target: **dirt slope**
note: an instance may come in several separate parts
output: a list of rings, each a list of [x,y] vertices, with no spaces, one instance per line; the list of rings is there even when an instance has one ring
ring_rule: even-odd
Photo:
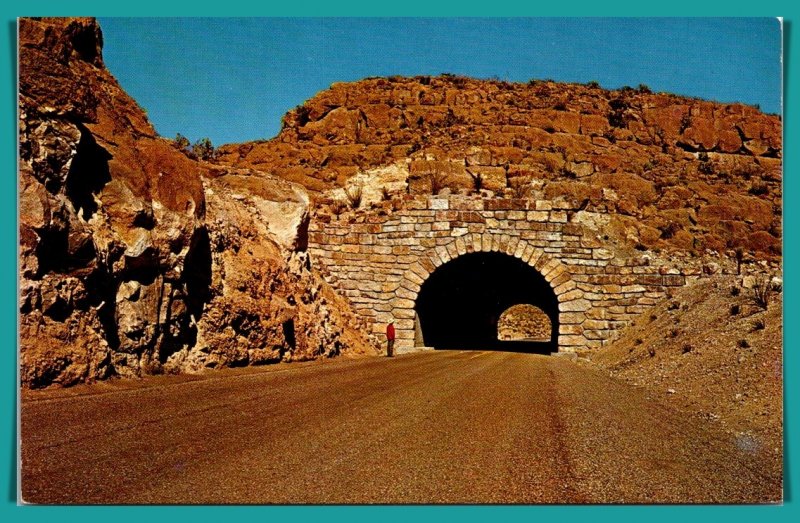
[[[692,415],[702,417],[734,434],[742,446],[771,457],[777,467],[782,461],[782,292],[771,293],[767,311],[754,302],[752,289],[741,288],[742,277],[720,276],[698,281],[680,290],[672,297],[643,316],[610,346],[588,356],[592,362],[610,371],[612,375],[651,390]],[[752,284],[752,277],[747,277],[745,283]]]

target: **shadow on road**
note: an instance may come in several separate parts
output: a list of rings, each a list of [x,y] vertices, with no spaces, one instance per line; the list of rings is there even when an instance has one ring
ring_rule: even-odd
[[[498,340],[493,342],[483,343],[475,346],[441,347],[435,347],[436,350],[471,350],[525,353],[547,355],[558,351],[557,344],[549,341],[545,342],[537,341],[502,341]]]

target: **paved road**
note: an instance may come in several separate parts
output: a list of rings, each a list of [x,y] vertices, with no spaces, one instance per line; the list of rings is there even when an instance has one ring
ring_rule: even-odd
[[[713,424],[677,413],[670,406],[588,367],[559,358],[513,353],[450,351],[399,356],[221,371],[198,377],[168,377],[24,394],[22,412],[23,498],[36,503],[476,503],[725,502],[779,500],[782,479],[762,467],[757,449],[736,447],[733,438],[715,430]]]

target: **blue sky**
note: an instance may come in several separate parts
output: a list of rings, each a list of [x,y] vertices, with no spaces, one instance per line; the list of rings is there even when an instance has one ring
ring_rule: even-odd
[[[781,112],[781,33],[776,18],[670,18],[666,19],[598,18],[327,18],[99,18],[104,33],[106,65],[127,91],[144,107],[159,133],[172,138],[178,131],[193,140],[208,136],[215,145],[265,138],[278,134],[282,114],[338,81],[354,81],[368,76],[460,74],[480,78],[496,77],[511,81],[548,78],[570,82],[598,81],[605,88],[644,84],[653,89],[726,102],[757,104],[767,113]]]

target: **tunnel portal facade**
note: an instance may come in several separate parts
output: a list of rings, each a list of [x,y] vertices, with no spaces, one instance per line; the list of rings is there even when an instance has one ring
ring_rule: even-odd
[[[646,256],[617,259],[592,230],[587,230],[579,216],[583,211],[563,201],[488,199],[461,196],[437,197],[416,197],[406,202],[406,209],[389,214],[365,213],[355,217],[310,221],[309,250],[313,262],[336,289],[349,299],[355,311],[365,320],[374,335],[383,336],[387,322],[394,321],[397,335],[396,348],[399,353],[428,348],[468,348],[563,352],[599,348],[615,337],[619,330],[666,295],[670,287],[685,285],[686,277],[677,270],[651,265]],[[521,345],[497,339],[497,321],[504,310],[519,303],[529,303],[543,309],[550,319],[553,330],[549,343]]]

